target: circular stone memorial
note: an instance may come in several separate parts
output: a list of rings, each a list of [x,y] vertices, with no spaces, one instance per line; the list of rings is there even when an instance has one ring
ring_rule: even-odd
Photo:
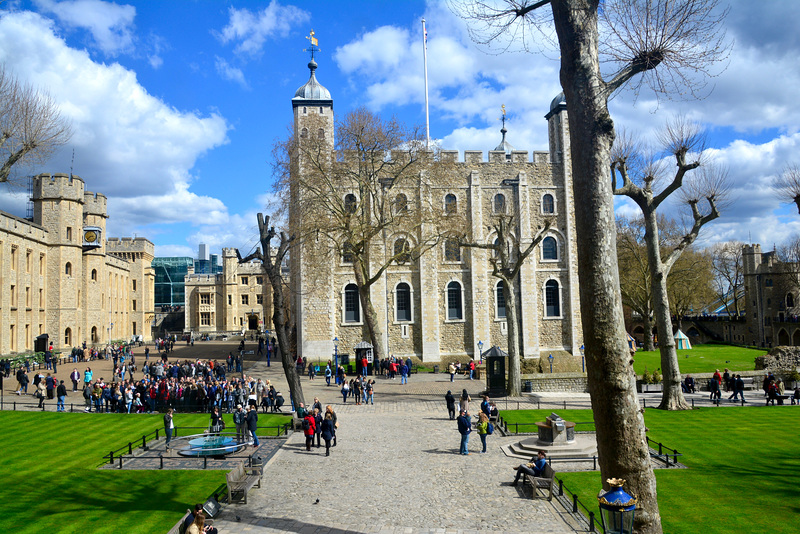
[[[206,456],[215,457],[222,457],[235,452],[246,446],[246,443],[237,443],[235,439],[231,437],[218,435],[209,435],[207,436],[202,436],[189,440],[187,445],[177,451],[180,455],[198,457]]]
[[[575,434],[575,423],[564,420],[554,412],[543,422],[537,422],[538,437],[532,437],[510,445],[504,448],[507,455],[527,459],[534,457],[539,450],[545,451],[548,457],[559,458],[590,458],[597,455],[596,437],[594,433],[580,434]]]

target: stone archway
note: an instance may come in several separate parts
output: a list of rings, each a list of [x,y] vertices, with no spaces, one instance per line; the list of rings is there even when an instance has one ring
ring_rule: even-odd
[[[785,329],[781,328],[781,329],[778,333],[777,339],[778,343],[776,343],[780,346],[786,346],[790,345],[790,341],[789,336]]]
[[[792,345],[795,346],[800,346],[800,329],[796,329],[793,334],[792,339]]]

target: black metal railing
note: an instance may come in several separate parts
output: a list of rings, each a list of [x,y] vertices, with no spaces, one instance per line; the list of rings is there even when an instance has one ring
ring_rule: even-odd
[[[570,491],[563,482],[563,480],[557,477],[553,477],[558,484],[558,490],[555,492],[556,500],[574,519],[583,524],[588,532],[598,532],[602,531],[602,523],[596,518],[594,510],[590,510],[578,497],[578,495]]]

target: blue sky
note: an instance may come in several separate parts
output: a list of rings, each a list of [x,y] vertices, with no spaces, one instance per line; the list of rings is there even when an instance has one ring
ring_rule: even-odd
[[[412,124],[424,123],[421,18],[428,20],[431,134],[447,149],[488,151],[500,142],[500,105],[508,108],[508,139],[518,150],[546,150],[545,112],[559,90],[557,52],[488,54],[471,43],[464,23],[439,1],[366,2],[142,1],[113,3],[96,0],[12,0],[0,5],[0,61],[20,79],[49,91],[72,122],[75,133],[69,145],[45,165],[18,170],[22,173],[69,172],[74,149],[73,172],[84,179],[88,189],[109,196],[108,236],[144,236],[155,242],[157,255],[195,255],[200,241],[209,244],[213,253],[231,245],[247,253],[257,242],[255,214],[264,210],[271,190],[271,147],[291,122],[291,97],[308,78],[307,35],[312,28],[319,39],[318,80],[331,91],[337,116],[361,105]],[[645,91],[635,102],[630,93],[621,93],[611,104],[616,126],[648,137],[673,114],[682,113],[706,126],[710,156],[729,167],[734,201],[721,218],[703,230],[703,244],[730,239],[763,243],[768,248],[800,232],[800,218],[793,207],[780,204],[769,186],[787,163],[798,162],[800,112],[794,88],[800,86],[800,2],[732,0],[726,30],[734,45],[729,61],[712,81],[714,90],[702,100],[657,102]],[[25,196],[19,187],[0,190],[0,209],[24,216]],[[619,213],[634,214],[631,205],[620,200]]]

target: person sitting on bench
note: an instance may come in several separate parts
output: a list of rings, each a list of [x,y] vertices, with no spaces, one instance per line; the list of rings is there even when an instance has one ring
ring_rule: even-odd
[[[188,530],[191,525],[195,522],[195,517],[201,514],[205,516],[205,512],[203,510],[203,504],[199,503],[194,506],[194,508],[192,511],[186,518],[184,521],[184,529]],[[218,530],[214,527],[209,524],[211,522],[207,520],[203,528],[203,532],[209,534],[218,534]]]
[[[520,478],[524,474],[536,477],[541,476],[546,465],[546,454],[544,450],[538,451],[536,459],[532,458],[530,463],[522,464],[514,468],[517,472],[516,476],[511,486],[516,486]]]
[[[683,388],[683,393],[695,393],[696,391],[695,386],[695,382],[692,376],[690,374],[686,376],[684,381]]]

